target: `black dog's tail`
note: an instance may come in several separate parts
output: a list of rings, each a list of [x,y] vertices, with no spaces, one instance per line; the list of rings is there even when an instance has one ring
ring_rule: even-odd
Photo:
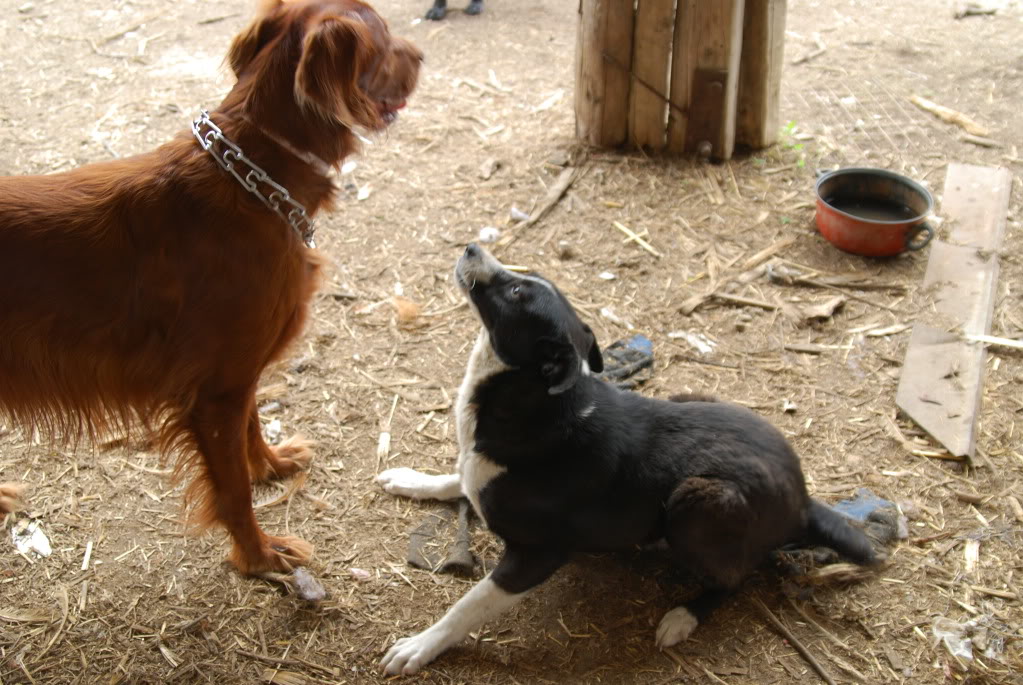
[[[873,565],[879,561],[870,540],[865,533],[850,525],[846,517],[820,502],[811,499],[808,513],[807,534],[811,543],[828,547],[854,562],[861,565]]]
[[[718,402],[717,398],[713,396],[696,393],[687,393],[683,394],[678,394],[667,397],[669,401],[677,403],[696,402]]]

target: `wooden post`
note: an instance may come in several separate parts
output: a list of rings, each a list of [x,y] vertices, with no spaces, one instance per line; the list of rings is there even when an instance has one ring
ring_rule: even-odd
[[[779,106],[783,60],[786,11],[786,0],[746,0],[742,46],[736,130],[736,143],[758,149],[770,146],[777,141],[780,129]]]
[[[580,16],[577,42],[575,107],[577,138],[591,145],[603,147],[616,147],[625,143],[628,131],[628,122],[633,44],[634,0],[580,0]]]
[[[680,7],[676,14],[674,52],[672,63],[672,117],[669,121],[668,138],[670,151],[676,153],[694,153],[719,159],[730,159],[734,148],[738,85],[744,10],[744,0],[679,0]]]
[[[672,51],[673,21],[675,12],[674,3],[670,0],[638,0],[634,30],[632,68],[633,81],[631,89],[629,113],[629,141],[634,146],[659,151],[665,147],[666,137],[666,117],[669,82],[669,67]]]

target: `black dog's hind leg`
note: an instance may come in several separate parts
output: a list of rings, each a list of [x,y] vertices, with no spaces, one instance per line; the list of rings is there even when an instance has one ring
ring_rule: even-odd
[[[659,648],[664,648],[672,646],[687,639],[699,624],[705,622],[711,613],[732,593],[733,589],[712,588],[706,590],[694,599],[674,609],[668,611],[662,618],[658,626],[656,634],[656,643]]]
[[[424,18],[437,21],[444,19],[446,15],[446,0],[434,0],[434,4],[427,12]]]
[[[471,0],[468,6],[464,10],[466,14],[473,15],[478,15],[482,12],[483,8],[482,0]]]
[[[658,627],[656,638],[658,647],[668,647],[687,639],[696,627],[707,618],[759,563],[756,553],[751,554],[749,542],[750,532],[748,503],[735,485],[720,479],[692,477],[681,482],[668,499],[665,538],[676,563],[694,572],[703,582],[706,591],[695,599],[666,613]]]

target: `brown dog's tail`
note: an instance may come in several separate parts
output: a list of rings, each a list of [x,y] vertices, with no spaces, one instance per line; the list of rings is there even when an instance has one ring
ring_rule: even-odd
[[[880,561],[867,535],[850,524],[847,518],[819,501],[811,499],[808,513],[807,534],[809,542],[830,548],[859,565],[873,565]]]

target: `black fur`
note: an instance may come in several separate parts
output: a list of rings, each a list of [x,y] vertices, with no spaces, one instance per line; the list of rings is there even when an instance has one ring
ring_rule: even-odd
[[[487,272],[477,283],[472,266],[483,261],[480,249],[470,245],[456,272],[488,332],[497,356],[510,367],[478,383],[470,402],[476,409],[475,452],[507,469],[479,491],[481,514],[507,548],[492,577],[502,589],[515,594],[541,583],[576,552],[630,550],[643,543],[666,539],[673,559],[702,577],[707,593],[687,607],[699,620],[778,548],[795,541],[827,545],[861,565],[876,562],[869,540],[839,514],[808,496],[798,457],[778,429],[746,408],[696,395],[677,396],[666,402],[618,389],[585,373],[581,360],[586,359],[591,370],[600,371],[600,351],[591,329],[582,323],[560,291],[505,271]]]

